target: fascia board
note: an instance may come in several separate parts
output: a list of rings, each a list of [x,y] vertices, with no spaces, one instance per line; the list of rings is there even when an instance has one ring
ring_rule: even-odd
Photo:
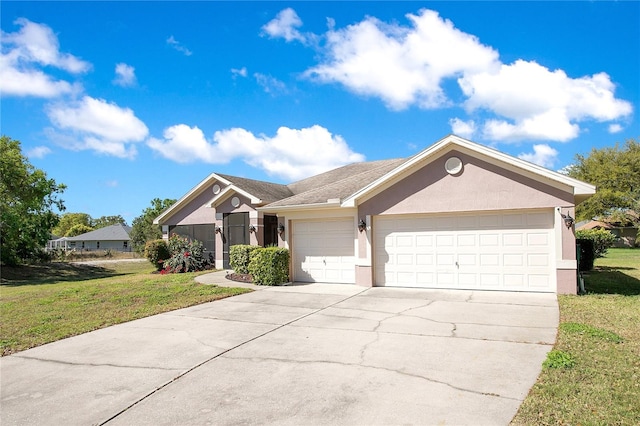
[[[319,203],[309,204],[305,204],[282,206],[275,206],[271,207],[267,205],[267,206],[257,208],[257,210],[265,212],[282,212],[302,210],[327,209],[333,209],[342,207],[339,201],[334,202]]]
[[[228,186],[223,189],[218,194],[205,204],[208,207],[212,207],[213,209],[230,197],[236,191],[231,187],[233,186]]]
[[[164,221],[169,218],[198,195],[209,185],[215,181],[218,181],[226,185],[232,183],[214,173],[212,173],[189,191],[175,203],[154,219],[153,224],[160,224]]]
[[[431,158],[435,159],[438,152],[445,149],[450,150],[455,148],[471,155],[480,155],[491,160],[495,164],[512,171],[577,195],[583,195],[587,198],[595,193],[595,187],[589,184],[517,158],[488,147],[467,140],[454,135],[449,135],[407,161],[346,199],[342,204],[343,207],[353,207],[358,202],[362,202],[380,192],[387,187],[401,179],[418,164],[422,163]]]
[[[403,176],[405,171],[412,169],[414,165],[420,162],[424,159],[430,157],[436,152],[442,149],[443,145],[446,144],[453,135],[449,135],[417,154],[410,158],[404,163],[389,172],[363,188],[344,200],[341,207],[354,207],[357,201],[362,201],[374,195],[389,184],[393,180],[399,176]]]
[[[228,186],[221,190],[221,192],[208,202],[205,204],[210,207],[215,207],[225,200],[229,198],[233,193],[239,194],[249,199],[252,204],[258,204],[263,203],[261,199],[254,196],[243,190],[235,185],[232,184]]]

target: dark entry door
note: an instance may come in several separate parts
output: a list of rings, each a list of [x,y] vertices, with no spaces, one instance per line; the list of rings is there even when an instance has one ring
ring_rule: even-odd
[[[225,214],[223,218],[224,241],[223,248],[223,268],[228,269],[229,267],[229,250],[231,246],[239,244],[248,244],[249,238],[249,212],[245,213],[233,213]]]
[[[264,247],[278,246],[278,233],[277,228],[278,224],[278,220],[277,216],[273,215],[265,215],[263,219],[264,227]]]

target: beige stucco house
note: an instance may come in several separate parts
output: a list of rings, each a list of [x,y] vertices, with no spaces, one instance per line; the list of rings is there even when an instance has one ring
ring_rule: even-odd
[[[212,173],[154,221],[162,227],[166,239],[172,231],[200,239],[215,257],[217,267],[228,267],[228,249],[235,244],[276,245],[289,248],[291,253],[290,275],[295,282],[349,283],[366,286],[411,287],[539,292],[576,293],[576,258],[573,222],[575,206],[595,193],[593,186],[451,134],[411,158],[355,163],[287,185],[264,182]]]

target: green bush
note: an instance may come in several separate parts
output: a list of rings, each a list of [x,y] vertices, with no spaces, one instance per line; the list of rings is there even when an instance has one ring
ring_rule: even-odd
[[[604,229],[591,229],[589,230],[582,230],[576,231],[576,238],[581,239],[593,240],[594,258],[600,258],[605,256],[609,247],[611,247],[615,241],[616,237],[610,232]]]
[[[261,248],[260,246],[246,245],[235,245],[230,247],[229,256],[229,264],[232,270],[233,269],[235,273],[242,274],[248,274],[250,270],[248,270],[251,257],[251,253],[257,249]]]
[[[576,242],[577,246],[577,250],[579,250],[579,271],[589,271],[593,269],[595,257],[594,242],[590,239],[577,239]]]
[[[248,271],[252,275],[254,284],[267,285],[278,285],[283,284],[289,281],[289,252],[286,248],[268,247],[252,251]]]
[[[144,257],[148,260],[160,271],[163,267],[163,262],[171,257],[167,243],[162,239],[157,239],[149,241],[145,244],[144,251]]]
[[[204,256],[204,246],[201,241],[195,240],[191,241],[190,239],[173,233],[169,239],[168,247],[170,256],[163,264],[165,272],[192,272],[204,270],[209,266],[209,262]]]

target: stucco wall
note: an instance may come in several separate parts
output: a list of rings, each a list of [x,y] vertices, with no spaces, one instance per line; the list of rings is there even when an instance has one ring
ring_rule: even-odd
[[[360,204],[359,216],[368,215],[455,212],[485,210],[484,211],[511,209],[549,208],[561,205],[573,204],[573,194],[539,182],[482,160],[457,151],[450,151],[379,194]],[[445,161],[452,156],[460,158],[465,166],[459,175],[454,176],[447,173],[444,166]]]
[[[577,294],[577,278],[575,270],[565,270],[559,269],[556,271],[557,283],[557,294]]]
[[[176,212],[161,224],[166,225],[185,225],[206,224],[210,224],[214,223],[215,215],[215,210],[205,205],[214,197],[210,187],[209,187],[193,200],[184,207]]]

